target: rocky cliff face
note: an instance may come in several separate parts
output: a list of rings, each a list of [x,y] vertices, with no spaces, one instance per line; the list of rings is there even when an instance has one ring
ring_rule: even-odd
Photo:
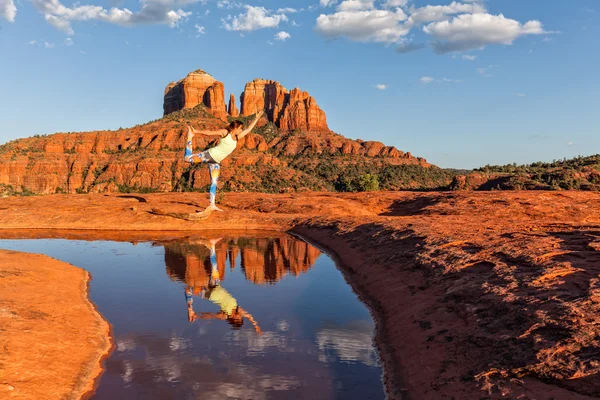
[[[229,107],[225,109],[224,92],[224,85],[202,70],[198,70],[191,73],[185,78],[177,82],[172,82],[166,87],[164,97],[164,115],[183,109],[192,108],[201,104],[205,105],[213,115],[227,121],[227,117],[250,116],[261,110],[265,111],[268,121],[273,122],[281,131],[286,132],[297,130],[312,132],[318,132],[329,131],[324,111],[320,109],[313,97],[297,88],[289,91],[278,82],[269,80],[256,79],[246,84],[244,91],[241,95],[241,114],[237,108],[234,96],[230,94]]]
[[[226,110],[224,84],[216,80],[210,75],[200,69],[189,74],[183,79],[177,82],[172,82],[168,84],[165,90],[163,107],[165,116],[180,109],[193,108],[199,104],[203,104],[218,118],[226,120],[228,115]]]
[[[0,146],[0,193],[64,193],[154,191],[203,191],[209,183],[208,173],[202,165],[191,166],[182,159],[186,123],[192,123],[202,129],[221,129],[226,126],[226,116],[223,84],[202,71],[195,71],[181,81],[167,85],[164,105],[165,115],[162,119],[128,129],[77,133],[65,133],[21,139]],[[263,121],[255,130],[240,141],[237,150],[223,162],[222,179],[228,191],[261,191],[334,190],[347,174],[384,174],[390,183],[381,187],[389,189],[433,187],[412,178],[412,172],[408,171],[404,180],[393,183],[400,172],[389,170],[399,166],[431,167],[425,160],[375,141],[350,140],[327,129],[325,115],[308,93],[295,89],[290,92],[275,81],[254,80],[247,85],[242,97],[241,116],[254,114],[258,109],[266,109],[269,122]],[[214,143],[214,137],[195,137],[195,150],[199,151]],[[237,114],[234,99],[230,99],[229,112]],[[435,187],[439,183],[429,182]]]
[[[269,120],[274,123],[283,131],[301,130],[310,132],[329,131],[324,111],[320,109],[313,97],[297,88],[289,91],[276,81],[257,79],[246,84],[245,89],[241,96],[241,115],[246,116],[252,115],[260,110],[264,110]]]

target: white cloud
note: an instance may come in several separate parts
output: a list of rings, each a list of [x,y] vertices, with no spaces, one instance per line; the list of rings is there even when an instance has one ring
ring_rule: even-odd
[[[329,7],[337,4],[336,11],[328,14],[322,14],[317,18],[315,29],[320,35],[327,39],[343,37],[353,41],[364,42],[374,42],[400,45],[396,48],[400,54],[424,48],[423,44],[411,45],[412,39],[407,39],[412,29],[416,28],[433,37],[432,47],[436,53],[461,52],[476,49],[481,49],[488,45],[499,44],[509,45],[518,38],[525,35],[551,33],[544,30],[540,21],[532,20],[524,23],[498,15],[489,14],[483,0],[471,0],[453,1],[446,5],[427,5],[422,7],[408,6],[409,0],[344,0],[340,2],[333,0],[320,0],[320,6]],[[466,56],[465,60],[473,60],[475,56]]]
[[[33,45],[37,44],[37,41],[35,40],[33,40],[29,42],[28,41],[28,45]]]
[[[441,78],[443,79],[437,81],[440,83],[461,83],[464,81],[460,80],[447,78]]]
[[[337,6],[337,11],[351,11],[370,10],[374,8],[374,0],[345,0]]]
[[[517,93],[517,96],[520,97],[526,97],[526,94],[522,93]]]
[[[206,34],[204,25],[203,27],[197,24],[195,24],[194,27],[196,29],[197,37],[202,34]]]
[[[345,37],[351,40],[361,42],[376,42],[389,44],[402,42],[403,37],[410,33],[410,28],[401,23],[407,18],[405,13],[400,8],[396,11],[382,10],[343,11],[328,15],[322,14],[317,18],[316,31],[324,37],[329,38]]]
[[[408,2],[408,0],[386,0],[384,4],[383,5],[384,8],[393,8],[404,7]]]
[[[243,4],[238,3],[234,1],[224,0],[219,0],[217,3],[217,7],[222,9],[226,9],[239,8],[243,7]]]
[[[337,1],[335,0],[320,0],[320,5],[323,7],[328,7],[333,5],[336,4]]]
[[[374,85],[375,88],[379,90],[385,90],[387,89],[387,85],[383,84],[378,84]]]
[[[223,20],[223,25],[226,30],[233,31],[252,31],[265,28],[277,28],[281,22],[289,20],[285,14],[276,14],[272,13],[263,7],[257,7],[246,5],[246,13],[237,15],[233,17],[229,16],[227,20]]]
[[[483,5],[476,3],[467,4],[454,1],[449,5],[443,5],[433,6],[429,5],[419,8],[410,8],[410,19],[417,23],[425,23],[445,20],[451,15],[469,13],[482,13],[486,12],[486,8]]]
[[[292,37],[291,36],[289,33],[288,33],[284,31],[281,31],[276,34],[275,35],[275,40],[282,41],[284,41]]]
[[[278,13],[288,14],[297,13],[303,10],[301,8],[300,10],[293,8],[288,7],[284,8],[280,8],[275,12]]]
[[[572,146],[574,143],[570,141],[570,142],[567,143],[568,146]]]
[[[6,19],[6,20],[10,22],[14,22],[17,13],[17,9],[13,0],[0,0],[0,17],[2,17]]]
[[[66,38],[64,42],[65,45],[68,46],[72,46],[74,44],[72,39],[70,38]]]
[[[488,73],[489,68],[477,68],[476,70],[478,74],[482,75],[484,77],[488,78],[492,77],[492,75]]]
[[[477,56],[473,55],[465,55],[467,54],[461,56],[463,57],[460,57],[464,60],[471,61],[475,61],[477,58]]]
[[[71,36],[74,32],[71,25],[71,21],[82,21],[95,20],[125,26],[133,26],[141,24],[165,24],[171,27],[177,26],[180,21],[190,16],[192,12],[186,12],[180,9],[174,10],[176,0],[140,0],[141,8],[139,12],[133,12],[126,8],[121,9],[112,7],[109,11],[100,6],[90,5],[77,5],[71,8],[64,5],[58,0],[32,0],[32,2],[37,9],[44,14],[46,21]]]
[[[437,83],[461,83],[464,81],[460,80],[447,78],[435,79],[432,77],[426,76],[419,78],[419,82],[423,84],[429,84],[434,82]]]
[[[415,44],[408,42],[404,42],[406,43],[401,43],[398,47],[397,45],[396,51],[399,53],[407,53],[419,50],[425,48],[425,44],[421,43]]]
[[[506,18],[501,14],[497,16],[489,14],[464,14],[456,17],[451,21],[444,21],[431,23],[423,28],[424,32],[433,36],[438,40],[433,46],[434,50],[439,54],[455,51],[464,51],[474,49],[480,49],[491,44],[502,44],[509,45],[520,36],[531,34],[541,34],[546,33],[543,29],[540,21],[529,21],[524,24],[519,23],[518,21]]]
[[[44,42],[44,47],[50,49],[54,48],[55,45],[52,43],[48,42]]]

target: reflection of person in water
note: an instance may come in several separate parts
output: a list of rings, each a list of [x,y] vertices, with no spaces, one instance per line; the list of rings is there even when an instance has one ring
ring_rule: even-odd
[[[212,239],[209,243],[211,265],[212,265],[211,275],[206,285],[199,287],[186,286],[185,292],[188,309],[188,320],[192,322],[198,319],[216,319],[225,320],[232,325],[234,329],[239,329],[243,324],[244,318],[247,318],[253,325],[257,333],[261,333],[260,328],[252,315],[238,305],[236,299],[226,290],[220,284],[220,275],[217,267],[215,245],[220,239]],[[220,311],[216,313],[209,313],[205,312],[198,315],[193,311],[193,296],[195,295],[208,300],[219,306]]]

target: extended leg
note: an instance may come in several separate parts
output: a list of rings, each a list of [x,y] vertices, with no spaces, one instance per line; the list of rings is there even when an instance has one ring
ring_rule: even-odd
[[[211,241],[210,256],[211,268],[211,272],[210,285],[214,287],[214,286],[218,286],[220,283],[220,275],[217,264],[216,252],[215,247],[215,243]]]
[[[202,152],[197,154],[193,154],[193,139],[194,135],[191,130],[188,130],[184,155],[184,161],[191,163],[205,163],[214,162],[207,151]]]
[[[209,163],[209,169],[211,182],[210,191],[210,203],[209,208],[213,210],[219,211],[223,211],[216,206],[216,193],[217,189],[218,179],[220,175],[220,165],[216,163]]]
[[[194,288],[186,285],[185,294],[187,304],[188,314],[188,319],[189,323],[194,321],[195,313],[193,309],[193,294]]]

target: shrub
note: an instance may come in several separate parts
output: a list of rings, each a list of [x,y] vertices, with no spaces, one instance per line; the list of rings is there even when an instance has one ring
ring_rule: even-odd
[[[360,191],[378,191],[379,189],[379,181],[376,175],[366,174],[359,176],[358,184],[359,190]]]

